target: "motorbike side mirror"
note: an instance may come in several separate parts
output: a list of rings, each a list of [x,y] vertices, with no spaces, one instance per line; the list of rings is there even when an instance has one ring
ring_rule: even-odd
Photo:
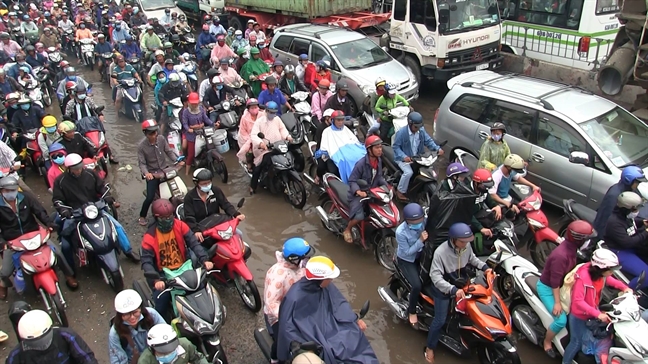
[[[240,208],[244,205],[245,201],[245,198],[242,198],[242,200],[241,198],[237,204],[237,207]]]
[[[359,317],[360,319],[365,317],[369,310],[370,306],[370,300],[366,300],[363,305],[359,313]]]
[[[362,179],[360,179],[356,181],[356,182],[361,189],[365,189],[369,187],[369,186],[368,182]]]
[[[264,139],[265,137],[264,133],[260,133],[262,132],[258,133],[257,135],[260,139]]]
[[[603,304],[599,306],[600,311],[612,311],[613,309],[613,305],[608,303],[609,304]]]
[[[96,111],[97,113],[101,113],[105,108],[105,106],[100,106],[98,107],[97,107]]]

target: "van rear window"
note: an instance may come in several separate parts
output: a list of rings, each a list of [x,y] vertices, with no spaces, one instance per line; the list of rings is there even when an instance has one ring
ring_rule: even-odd
[[[460,97],[450,108],[451,111],[467,118],[475,121],[479,121],[490,101],[490,99],[486,97],[482,96],[469,94],[465,94]]]

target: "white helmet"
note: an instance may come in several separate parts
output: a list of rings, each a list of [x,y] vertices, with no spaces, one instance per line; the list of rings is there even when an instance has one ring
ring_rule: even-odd
[[[142,301],[141,297],[135,290],[131,289],[125,289],[117,294],[114,301],[114,304],[116,312],[123,314],[129,313],[134,311],[141,307]]]
[[[164,56],[164,51],[160,50],[156,50],[154,54],[155,58],[156,57],[160,55]]]
[[[332,108],[328,108],[330,109],[326,109],[323,113],[323,117],[331,117],[334,111]]]
[[[52,320],[48,313],[42,310],[37,309],[26,312],[19,320],[17,330],[21,339],[26,340],[32,340],[49,337],[49,342],[47,348],[51,342],[51,335],[47,335],[51,332],[52,324],[53,326]]]
[[[624,208],[630,210],[635,210],[639,208],[643,202],[642,198],[635,192],[625,191],[620,194],[617,199],[617,207]]]
[[[375,81],[375,86],[377,87],[381,86],[385,86],[387,82],[386,82],[385,78],[381,77],[378,77]]]
[[[503,165],[511,168],[515,170],[523,170],[525,166],[524,161],[519,155],[515,154],[509,154],[505,159]]]
[[[221,84],[223,83],[223,79],[219,76],[214,76],[211,80],[212,85],[216,85]]]
[[[308,352],[297,355],[292,361],[292,364],[325,364],[325,362],[318,356],[315,353],[311,352]]]
[[[615,269],[619,269],[619,261],[617,256],[613,251],[606,249],[600,248],[595,250],[592,256],[591,260],[591,264],[594,266],[604,270]]]
[[[179,343],[176,332],[173,327],[167,324],[157,324],[150,329],[147,336],[147,343],[149,347],[157,353],[166,354],[173,352],[178,347]]]

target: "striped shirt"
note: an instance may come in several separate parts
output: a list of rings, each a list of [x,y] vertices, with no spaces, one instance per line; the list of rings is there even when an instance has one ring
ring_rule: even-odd
[[[13,168],[14,164],[14,160],[17,155],[13,149],[6,144],[0,140],[0,168]]]

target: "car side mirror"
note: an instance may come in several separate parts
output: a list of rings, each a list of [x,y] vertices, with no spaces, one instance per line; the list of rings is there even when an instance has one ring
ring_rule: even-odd
[[[574,151],[570,153],[569,160],[572,163],[577,164],[588,165],[589,163],[589,156],[587,153],[579,151]]]
[[[362,179],[360,179],[356,181],[356,182],[360,188],[361,189],[367,189],[369,186],[368,182]]]
[[[366,300],[363,305],[359,313],[359,318],[364,318],[368,312],[370,307],[370,300]]]
[[[243,198],[237,203],[237,207],[240,208],[244,205],[245,201],[245,198]]]

